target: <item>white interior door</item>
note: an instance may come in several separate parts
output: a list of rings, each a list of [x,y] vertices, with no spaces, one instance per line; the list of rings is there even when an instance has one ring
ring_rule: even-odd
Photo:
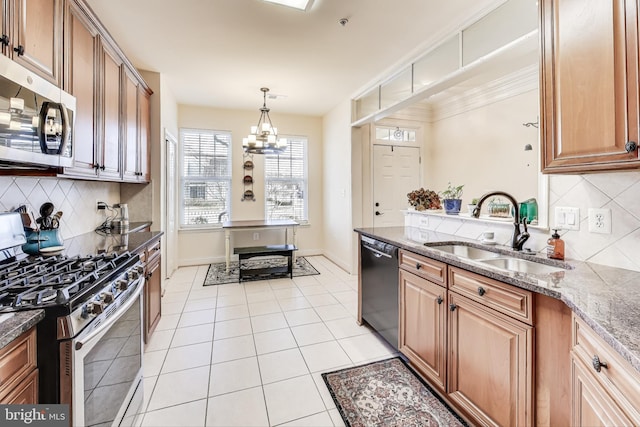
[[[171,276],[177,267],[176,265],[177,255],[177,226],[176,222],[177,200],[176,194],[177,166],[177,141],[170,133],[165,130],[166,152],[166,225],[165,243],[167,247],[165,261],[165,273],[167,278]]]
[[[373,221],[374,227],[389,226],[399,226],[404,225],[404,216],[400,211],[408,208],[407,193],[419,188],[420,176],[420,156],[418,147],[400,147],[388,145],[374,145],[373,150]]]

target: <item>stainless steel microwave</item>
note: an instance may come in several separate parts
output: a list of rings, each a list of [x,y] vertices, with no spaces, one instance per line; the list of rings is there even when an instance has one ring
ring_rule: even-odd
[[[75,98],[58,87],[5,56],[0,55],[0,167],[73,167],[73,127],[76,104]]]

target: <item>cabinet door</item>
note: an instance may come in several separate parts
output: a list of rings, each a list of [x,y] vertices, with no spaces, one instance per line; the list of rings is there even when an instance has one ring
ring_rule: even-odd
[[[63,18],[62,0],[13,0],[13,35],[10,40],[11,56],[16,61],[57,85],[62,86],[61,76],[62,40]]]
[[[104,179],[120,180],[121,176],[121,111],[122,61],[112,49],[107,44],[101,44],[101,75],[102,79],[101,92],[101,106],[100,113],[102,134],[101,141],[101,156],[99,176]]]
[[[137,181],[138,177],[138,156],[139,150],[138,127],[138,83],[134,76],[125,69],[124,75],[123,114],[124,119],[123,122],[124,131],[123,150],[124,155],[123,160],[123,179],[129,181]]]
[[[150,260],[147,265],[147,270],[145,286],[145,328],[144,339],[148,343],[148,339],[155,329],[161,317],[161,280],[160,255]]]
[[[629,141],[638,142],[638,47],[637,0],[541,0],[542,28],[541,116],[543,144],[543,172],[569,172],[603,170],[637,167],[639,163],[638,150],[627,152],[624,145]]]
[[[97,138],[96,114],[97,110],[96,88],[98,83],[97,75],[98,67],[97,41],[98,34],[97,29],[82,10],[74,2],[68,2],[65,21],[65,50],[67,54],[65,78],[65,88],[76,98],[77,108],[75,114],[75,121],[73,141],[74,159],[74,167],[65,169],[65,174],[92,177],[96,178],[98,162],[96,146]]]
[[[15,386],[7,396],[3,397],[0,401],[1,404],[22,405],[29,404],[31,405],[39,403],[38,398],[38,369],[34,369],[24,380]]]
[[[572,353],[572,372],[573,392],[572,425],[579,426],[629,426],[636,424],[622,412],[611,397],[597,381],[589,370],[580,359]]]
[[[399,350],[406,355],[415,367],[431,380],[431,385],[437,385],[440,390],[444,391],[445,387],[446,363],[445,345],[446,341],[446,289],[441,286],[400,269],[400,305]]]
[[[532,411],[532,344],[533,328],[453,292],[449,292],[449,342],[448,397],[480,424],[488,425],[519,426],[531,425],[533,420]]]
[[[10,8],[10,0],[0,0],[0,32],[1,30],[0,38],[0,48],[3,55],[9,55],[10,50],[9,49],[10,39],[11,33],[10,22],[11,20],[9,18],[11,13]]]
[[[139,144],[139,180],[145,182],[150,182],[150,147],[151,143],[150,134],[150,95],[141,85],[139,88],[138,100],[139,104],[139,122],[138,126]]]

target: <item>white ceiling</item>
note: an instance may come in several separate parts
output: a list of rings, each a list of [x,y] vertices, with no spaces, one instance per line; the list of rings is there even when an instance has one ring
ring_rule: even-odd
[[[269,87],[272,94],[287,95],[285,99],[267,100],[272,111],[319,116],[324,115],[341,102],[356,95],[445,35],[457,29],[462,22],[498,0],[315,0],[310,10],[306,12],[255,0],[86,0],[136,67],[161,73],[179,103],[234,109],[258,109],[262,102],[261,86]],[[348,24],[343,27],[337,22],[342,18],[348,18]]]

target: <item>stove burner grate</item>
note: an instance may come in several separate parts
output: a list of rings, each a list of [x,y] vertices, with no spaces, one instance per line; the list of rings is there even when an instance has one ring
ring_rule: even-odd
[[[119,254],[115,252],[83,257],[79,256],[73,257],[64,256],[29,258],[4,265],[0,267],[0,310],[12,308],[31,308],[39,306],[57,305],[66,304],[79,298],[84,301],[93,287],[101,285],[121,269],[134,256],[127,252]]]

